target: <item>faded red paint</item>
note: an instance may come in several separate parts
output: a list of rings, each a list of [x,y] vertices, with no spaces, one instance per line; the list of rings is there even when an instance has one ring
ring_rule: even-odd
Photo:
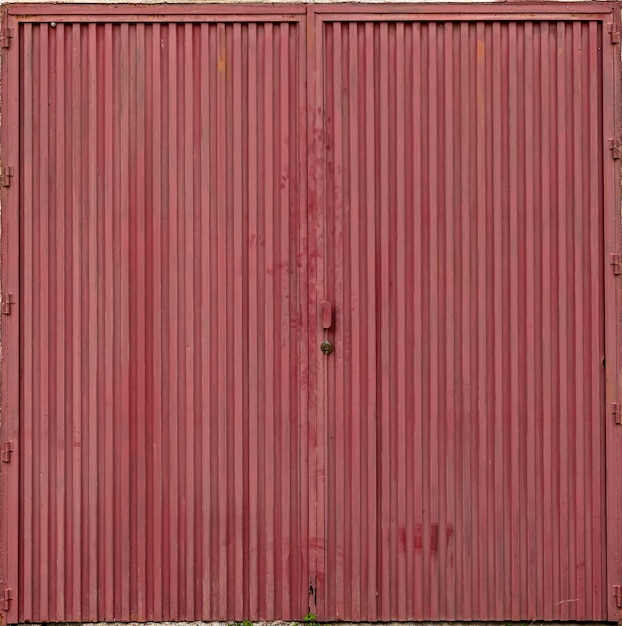
[[[619,170],[608,145],[615,123],[619,47],[608,34],[617,4],[526,5],[208,6],[14,5],[3,18],[14,34],[2,62],[2,162],[15,168],[10,187],[2,187],[2,289],[16,298],[3,320],[2,443],[16,442],[11,460],[0,467],[0,593],[11,587],[8,622],[299,619],[311,610],[322,620],[617,620],[613,585],[622,584],[622,435],[607,407],[618,401],[620,291],[608,255],[620,250],[617,190]],[[336,344],[329,357],[318,350],[325,338]]]
[[[305,160],[304,141],[304,30],[299,9],[286,16],[244,14],[195,22],[77,23],[22,23],[15,34],[22,68],[20,192],[21,208],[19,317],[21,325],[20,471],[19,558],[18,598],[10,615],[11,621],[122,621],[268,618],[277,615],[293,620],[307,613],[306,536],[307,500],[304,383],[306,376],[305,318],[300,315],[299,264],[304,255]]]
[[[620,451],[620,435],[605,408],[617,392],[605,386],[604,354],[613,380],[619,325],[605,317],[615,311],[614,278],[606,252],[617,247],[616,196],[611,184],[615,167],[606,139],[612,131],[612,64],[619,53],[604,24],[581,11],[560,18],[518,17],[516,9],[490,16],[491,7],[417,7],[425,17],[376,5],[367,9],[314,6],[313,109],[322,113],[315,120],[315,188],[323,190],[316,228],[324,266],[317,268],[321,297],[336,303],[333,356],[318,363],[326,418],[319,421],[318,615],[324,620],[608,620],[617,616],[611,586],[619,577],[619,482],[605,482]]]

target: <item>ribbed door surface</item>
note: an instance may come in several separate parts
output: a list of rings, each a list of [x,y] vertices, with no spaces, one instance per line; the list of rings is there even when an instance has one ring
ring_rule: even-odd
[[[19,622],[298,618],[307,612],[307,579],[303,560],[306,526],[304,407],[305,353],[299,298],[300,276],[304,281],[303,228],[304,191],[303,74],[304,31],[296,17],[203,18],[201,23],[63,23],[29,23],[20,25],[21,184],[21,429]]]
[[[309,611],[326,621],[458,620],[493,621],[615,621],[622,582],[622,433],[619,389],[622,294],[619,201],[620,144],[614,133],[619,42],[618,5],[578,2],[560,5],[472,4],[359,5],[263,6],[199,3],[188,5],[13,5],[0,15],[2,94],[0,197],[2,201],[2,412],[0,424],[0,621],[21,622],[301,620]],[[321,341],[333,342],[334,353],[322,355]]]
[[[325,448],[320,492],[322,549],[318,565],[318,614],[324,620],[606,620],[609,595],[605,573],[603,202],[602,71],[603,36],[599,22],[413,20],[328,14],[317,16],[315,63],[319,73],[314,99],[325,120],[317,158],[324,159],[324,218],[318,229],[325,245],[324,297],[335,305],[334,353],[323,360],[326,413],[320,438]]]

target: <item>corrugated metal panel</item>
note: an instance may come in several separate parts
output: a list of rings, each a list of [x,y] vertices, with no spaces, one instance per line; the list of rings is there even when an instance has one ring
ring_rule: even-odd
[[[619,249],[618,172],[606,143],[613,132],[618,57],[604,26],[614,5],[600,2],[563,5],[563,22],[555,5],[448,5],[287,7],[287,15],[273,15],[274,8],[200,5],[146,7],[17,5],[10,20],[15,42],[2,52],[2,164],[16,167],[12,187],[2,187],[2,292],[17,295],[2,323],[2,443],[19,443],[0,471],[0,601],[7,582],[18,601],[9,602],[8,621],[154,620],[300,618],[310,609],[323,619],[614,620],[618,611],[611,587],[622,582],[619,476],[622,438],[605,406],[618,400],[619,287],[609,265],[609,253]],[[305,84],[308,80],[311,149],[307,208]],[[320,314],[324,298],[334,307],[334,327],[323,332]],[[336,353],[324,358],[316,349],[324,336],[336,342]]]
[[[326,521],[320,531],[325,550],[318,564],[318,614],[322,620],[606,620],[609,594],[606,577],[604,414],[603,86],[602,49],[613,50],[598,21],[450,21],[364,15],[318,16],[314,62],[319,72],[315,101],[325,115],[325,137],[317,158],[325,159],[325,223],[317,225],[327,248],[323,277],[326,298],[336,304],[335,353],[325,360],[327,419],[322,436],[326,452],[321,498]]]
[[[303,88],[304,32],[296,15],[234,18],[204,18],[202,23],[63,23],[24,23],[19,26],[21,126],[21,274],[20,311],[22,364],[20,434],[21,473],[19,622],[298,618],[307,612],[308,581],[303,557],[307,540],[306,446],[302,437],[306,421],[306,345],[298,291],[305,258],[301,210],[305,206]]]

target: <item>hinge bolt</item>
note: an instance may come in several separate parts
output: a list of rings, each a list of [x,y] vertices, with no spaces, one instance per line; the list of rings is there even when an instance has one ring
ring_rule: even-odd
[[[11,460],[11,455],[14,450],[14,444],[12,440],[8,440],[3,446],[0,455],[0,460],[5,463],[9,463]]]
[[[620,140],[613,138],[609,138],[608,142],[609,148],[612,152],[612,158],[615,160],[622,158],[622,145]]]
[[[10,608],[10,603],[13,598],[13,592],[11,588],[6,588],[3,593],[1,601],[2,603],[1,610],[8,612]]]
[[[11,178],[14,174],[14,168],[11,166],[0,166],[0,186],[6,187],[10,187]]]
[[[12,30],[8,28],[0,31],[0,48],[9,48],[10,46],[11,39],[13,36]]]
[[[3,295],[1,309],[2,314],[7,315],[11,314],[11,307],[15,302],[15,298],[13,293],[7,293]]]

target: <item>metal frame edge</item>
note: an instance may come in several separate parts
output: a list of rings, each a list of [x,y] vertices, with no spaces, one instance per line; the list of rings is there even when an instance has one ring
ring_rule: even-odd
[[[2,209],[1,260],[2,293],[10,291],[17,296],[10,315],[1,315],[2,347],[1,373],[2,381],[0,444],[11,438],[16,443],[11,461],[0,466],[0,593],[7,585],[14,591],[8,612],[0,612],[0,625],[4,616],[8,623],[18,623],[19,427],[19,142],[19,36],[17,26],[23,15],[102,16],[108,18],[119,5],[94,6],[90,5],[9,5],[2,12],[2,25],[13,28],[11,47],[2,53],[1,86],[0,159],[3,165],[13,165],[15,172],[11,186],[0,191]],[[317,486],[309,490],[309,544],[322,537],[323,506],[322,459],[318,457],[317,443],[325,436],[322,425],[325,387],[321,381],[322,357],[318,350],[318,307],[325,285],[322,277],[323,263],[319,254],[323,241],[321,218],[324,197],[323,173],[315,170],[323,153],[323,134],[317,125],[321,89],[318,63],[322,54],[320,23],[342,14],[351,20],[357,12],[367,11],[375,16],[397,14],[407,10],[415,20],[417,15],[439,14],[451,7],[452,19],[464,19],[472,5],[356,5],[288,5],[287,11],[300,18],[307,11],[306,55],[307,91],[300,96],[308,105],[308,163],[301,163],[301,171],[308,166],[307,213],[305,217],[308,237],[309,307],[315,311],[309,319],[309,367],[317,368],[319,389],[312,390],[307,399],[309,436],[308,479]],[[607,263],[609,252],[622,250],[622,224],[620,193],[620,160],[612,160],[606,141],[616,130],[620,121],[620,45],[612,45],[605,39],[608,16],[620,25],[619,3],[578,2],[570,6],[577,16],[603,21],[603,103],[604,205],[605,351],[607,359],[605,403],[619,402],[622,382],[622,283],[614,277]],[[608,617],[612,622],[621,618],[610,586],[622,583],[622,433],[606,411],[607,539],[607,579]],[[192,10],[192,15],[274,16],[277,12],[274,5],[168,5],[162,15],[176,15]],[[484,14],[506,14],[525,19],[520,13],[522,5],[534,11],[534,5],[490,3],[482,13],[471,13],[473,20]],[[120,5],[139,16],[154,18],[154,6]],[[541,14],[562,14],[568,5],[541,3]],[[322,570],[319,549],[317,555],[310,555],[309,569],[310,577]],[[306,286],[300,284],[302,307]]]
[[[616,278],[605,257],[605,356],[606,360],[605,391],[605,430],[606,534],[607,555],[606,572],[607,588],[606,593],[608,618],[619,623],[621,616],[613,592],[613,586],[622,582],[622,493],[622,430],[615,422],[608,409],[610,403],[619,403],[622,378],[621,346],[622,334],[622,283]],[[613,252],[619,252],[622,244],[622,232],[620,160],[614,160],[606,144],[609,137],[616,137],[620,122],[620,45],[605,41],[607,22],[603,22],[603,92],[604,186],[604,252],[606,257]],[[611,4],[610,9],[611,23],[617,30],[620,26],[620,4]]]
[[[322,212],[321,173],[318,168],[322,140],[321,113],[317,108],[316,95],[319,78],[315,56],[317,52],[316,21],[316,6],[307,5],[306,61],[307,75],[306,79],[307,87],[307,215],[306,223],[308,244],[307,249],[308,275],[307,293],[308,309],[309,380],[314,385],[309,389],[308,408],[308,465],[309,488],[308,492],[309,512],[309,559],[308,576],[309,580],[308,599],[309,614],[319,613],[317,598],[318,559],[321,553],[319,538],[323,536],[320,525],[322,518],[322,489],[323,477],[320,471],[321,437],[321,418],[323,410],[322,400],[321,361],[319,357],[319,311],[323,282],[322,278],[323,264],[319,229],[319,220]]]
[[[9,440],[13,441],[14,448],[8,463],[2,463],[0,469],[0,510],[4,511],[1,522],[0,543],[1,547],[0,570],[0,585],[2,592],[7,588],[12,589],[12,598],[9,603],[8,611],[1,613],[8,623],[18,623],[18,575],[19,477],[19,365],[19,202],[19,47],[17,21],[7,9],[2,14],[2,28],[12,28],[12,39],[10,47],[2,50],[0,156],[3,166],[13,166],[14,172],[10,186],[1,188],[0,194],[2,211],[1,256],[2,293],[13,292],[16,301],[11,305],[10,314],[1,316],[2,354],[1,370],[2,380],[2,419],[0,440],[3,444]]]

